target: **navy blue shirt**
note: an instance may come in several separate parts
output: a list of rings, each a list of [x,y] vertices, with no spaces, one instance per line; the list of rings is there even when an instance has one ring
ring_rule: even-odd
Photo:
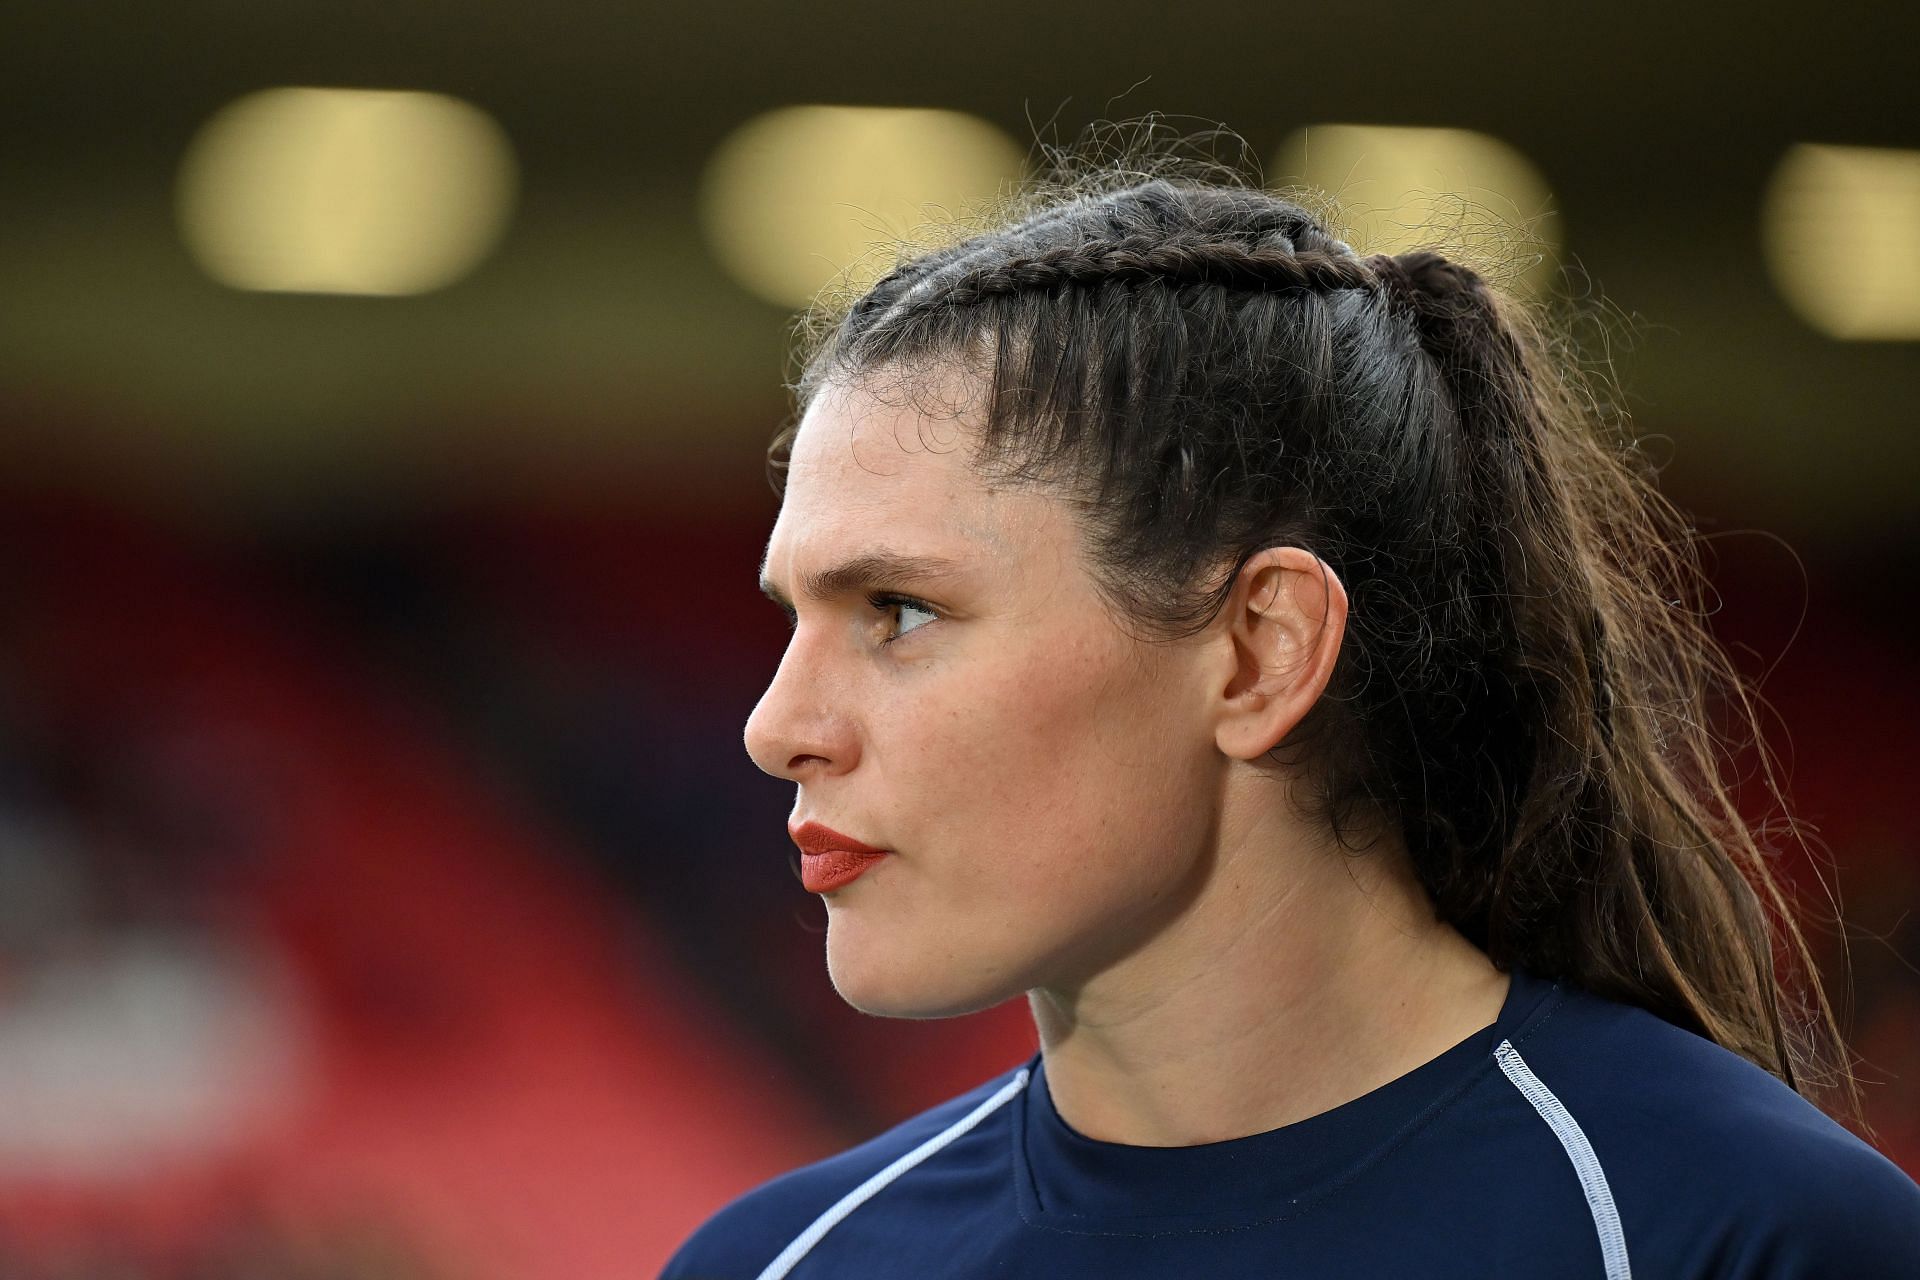
[[[1643,1010],[1517,971],[1497,1021],[1404,1076],[1332,1110],[1270,1132],[1186,1148],[1139,1147],[1087,1139],[1056,1114],[1040,1056],[833,1158],[790,1172],[732,1201],[687,1240],[666,1267],[665,1280],[875,1280],[905,1277],[1206,1277],[1589,1277],[1913,1280],[1920,1277],[1920,1185],[1762,1068]]]

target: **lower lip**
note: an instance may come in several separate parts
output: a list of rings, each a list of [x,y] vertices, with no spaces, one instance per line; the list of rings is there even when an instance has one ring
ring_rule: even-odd
[[[885,857],[885,853],[860,853],[844,850],[833,850],[822,853],[803,853],[801,857],[802,883],[808,893],[827,893],[849,884],[869,868]]]

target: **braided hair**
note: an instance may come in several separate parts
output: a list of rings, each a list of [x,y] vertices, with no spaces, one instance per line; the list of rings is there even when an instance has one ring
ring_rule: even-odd
[[[1218,613],[1242,564],[1270,545],[1305,546],[1335,571],[1350,593],[1349,623],[1327,692],[1273,756],[1308,782],[1311,807],[1345,840],[1359,817],[1383,817],[1397,829],[1437,912],[1505,969],[1524,967],[1642,1007],[1744,1055],[1804,1092],[1831,1083],[1852,1120],[1863,1124],[1842,1041],[1786,896],[1724,785],[1709,699],[1726,696],[1753,721],[1736,674],[1706,631],[1691,531],[1655,491],[1645,462],[1614,438],[1536,315],[1464,265],[1433,251],[1361,257],[1294,201],[1220,180],[1153,177],[1061,199],[1008,224],[904,262],[820,328],[794,387],[799,414],[830,383],[914,390],[957,372],[981,397],[967,408],[976,468],[990,481],[1048,484],[1075,509],[1096,583],[1117,619],[1148,639],[1195,634]],[[770,476],[780,489],[793,425],[769,449]],[[1775,970],[1776,940],[1792,970]]]

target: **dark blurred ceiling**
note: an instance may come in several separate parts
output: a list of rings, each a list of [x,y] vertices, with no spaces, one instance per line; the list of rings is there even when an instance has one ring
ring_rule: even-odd
[[[474,99],[503,119],[530,155],[599,172],[611,164],[691,168],[739,118],[789,101],[926,102],[972,110],[1014,128],[1066,105],[1075,120],[1106,113],[1107,106],[1189,113],[1225,121],[1251,135],[1320,118],[1447,123],[1497,130],[1549,164],[1564,156],[1570,169],[1630,164],[1635,179],[1679,183],[1769,162],[1782,143],[1814,136],[1911,146],[1916,123],[1915,52],[1920,10],[1911,5],[1439,4],[1381,3],[1349,9],[1268,4],[1178,8],[1132,0],[1077,6],[1006,2],[905,5],[849,0],[830,6],[728,2],[680,5],[593,3],[254,3],[190,0],[164,5],[118,2],[9,5],[0,80],[9,143],[46,151],[170,148],[218,106],[246,89],[289,82],[429,87]]]
[[[1007,4],[615,4],[118,2],[11,4],[0,21],[0,404],[9,432],[72,437],[34,443],[35,457],[83,448],[258,488],[434,473],[450,444],[483,459],[635,457],[763,428],[778,411],[786,316],[738,292],[709,261],[691,216],[699,165],[726,132],[758,112],[794,101],[932,105],[975,111],[1024,140],[1068,140],[1088,121],[1161,111],[1194,128],[1224,122],[1265,156],[1296,126],[1327,121],[1455,125],[1494,132],[1533,158],[1556,190],[1571,253],[1631,325],[1616,327],[1614,357],[1643,430],[1671,437],[1675,471],[1711,477],[1746,510],[1861,532],[1912,521],[1920,448],[1911,402],[1920,385],[1920,344],[1840,344],[1808,331],[1775,296],[1760,259],[1757,210],[1767,177],[1785,147],[1800,141],[1920,147],[1920,6],[1383,4],[1356,7]],[[172,176],[186,141],[213,111],[244,92],[281,83],[424,88],[473,100],[505,125],[523,164],[521,210],[506,243],[474,277],[439,294],[405,301],[234,295],[203,279],[184,256],[170,222]]]

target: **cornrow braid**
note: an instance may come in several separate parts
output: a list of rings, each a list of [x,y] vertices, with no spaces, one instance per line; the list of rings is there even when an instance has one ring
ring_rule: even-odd
[[[1065,284],[1087,286],[1114,280],[1159,281],[1174,285],[1209,284],[1241,289],[1368,289],[1376,286],[1376,276],[1357,257],[1331,250],[1295,251],[1287,244],[1248,244],[1232,241],[1142,235],[1105,242],[1063,245],[1001,260],[951,282],[940,281],[938,300],[943,306],[964,307],[991,297],[1052,288]],[[921,282],[921,289],[935,282],[930,276]]]
[[[856,331],[872,318],[891,309],[906,291],[932,276],[950,271],[956,263],[977,253],[980,247],[977,241],[961,241],[902,262],[875,283],[864,296],[855,301],[843,320],[842,330]],[[1025,224],[1025,234],[1031,236],[1042,233],[1049,227],[1072,219],[1086,208],[1087,201],[1075,201],[1037,216]]]

